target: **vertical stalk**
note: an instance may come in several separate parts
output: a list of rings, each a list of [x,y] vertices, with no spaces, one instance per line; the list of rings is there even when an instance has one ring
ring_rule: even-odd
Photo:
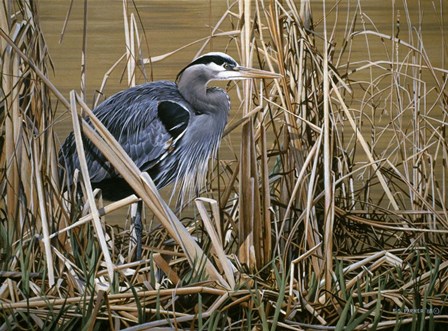
[[[240,177],[239,194],[240,200],[239,235],[239,258],[241,263],[246,264],[252,269],[255,262],[251,257],[250,251],[253,246],[253,235],[252,231],[253,225],[254,200],[251,177],[251,160],[250,156],[251,150],[251,143],[252,123],[250,121],[243,125],[242,132],[240,170]],[[239,11],[243,18],[244,24],[241,31],[241,59],[243,65],[248,65],[250,61],[249,47],[250,29],[250,1],[246,0],[239,0]],[[244,98],[243,111],[243,116],[249,112],[249,98],[247,98],[250,86],[250,81],[242,81]]]
[[[84,6],[83,27],[83,43],[82,47],[81,66],[81,96],[83,100],[86,100],[86,63],[87,53],[86,55],[87,47],[87,25],[88,5],[87,0],[84,0]]]
[[[263,245],[263,253],[262,255],[263,259],[262,263],[265,264],[270,260],[272,253],[272,240],[270,210],[270,196],[269,175],[267,146],[265,125],[264,127],[263,122],[260,126],[260,130],[261,134],[260,136],[261,142],[261,156],[262,196],[261,201],[263,214],[263,227],[261,232],[260,232],[262,236],[261,241]]]
[[[19,162],[16,151],[18,140],[18,134],[21,123],[19,116],[19,111],[18,98],[19,92],[17,87],[18,81],[18,66],[19,58],[13,53],[12,48],[4,42],[3,46],[6,48],[0,51],[4,54],[3,61],[3,69],[2,88],[5,94],[4,107],[6,115],[5,122],[5,158],[6,178],[7,182],[6,189],[6,195],[7,217],[10,223],[9,230],[14,230],[17,235],[20,233],[19,210]],[[13,37],[17,31],[18,25],[11,32],[10,28],[2,23],[2,28],[5,31],[10,31],[10,35]]]
[[[127,65],[128,81],[128,86],[130,87],[135,85],[135,69],[136,65],[135,60],[135,49],[134,36],[135,20],[133,14],[130,15],[130,22],[128,16],[127,4],[127,0],[123,0],[123,17],[124,29],[126,52]]]
[[[34,154],[34,165],[35,171],[38,200],[40,213],[43,236],[43,242],[45,253],[49,283],[49,287],[51,287],[55,284],[54,267],[50,239],[50,223],[51,219],[48,219],[47,214],[45,202],[46,201],[44,187],[41,174],[42,168],[42,159],[39,160],[40,154],[41,156],[38,140],[36,139],[33,145],[34,149],[32,153]]]
[[[331,148],[331,139],[329,93],[329,84],[328,55],[328,45],[326,19],[326,13],[325,0],[323,2],[323,23],[324,43],[323,66],[323,99],[324,121],[323,135],[324,153],[324,180],[325,200],[324,223],[325,228],[324,233],[325,261],[325,290],[328,295],[327,300],[331,295],[332,278],[331,275],[333,268],[333,233],[334,213],[333,180],[331,170],[332,153]]]
[[[253,122],[251,120],[243,125],[242,130],[241,158],[240,177],[240,205],[239,238],[240,248],[239,253],[240,261],[248,266],[252,271],[256,267],[261,267],[262,263],[262,231],[263,227],[260,210],[260,196],[254,133]],[[240,0],[240,12],[244,18],[244,23],[241,33],[241,57],[243,65],[247,66],[251,66],[251,53],[252,9],[250,0]],[[243,83],[243,117],[250,113],[252,89],[252,82],[246,79]]]

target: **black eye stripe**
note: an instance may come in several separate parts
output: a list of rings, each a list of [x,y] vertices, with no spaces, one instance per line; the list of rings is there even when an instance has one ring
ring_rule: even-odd
[[[211,54],[212,55],[206,55],[198,58],[194,61],[188,65],[178,73],[176,80],[178,80],[181,74],[188,68],[195,65],[202,64],[206,65],[210,63],[214,63],[225,68],[226,68],[226,63],[228,67],[233,68],[237,66],[237,64],[233,59],[225,57],[219,55],[215,55]]]

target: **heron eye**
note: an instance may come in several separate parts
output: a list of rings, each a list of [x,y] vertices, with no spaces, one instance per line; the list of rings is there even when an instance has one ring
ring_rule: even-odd
[[[228,70],[232,70],[234,66],[228,63],[224,63],[223,66],[224,69]]]

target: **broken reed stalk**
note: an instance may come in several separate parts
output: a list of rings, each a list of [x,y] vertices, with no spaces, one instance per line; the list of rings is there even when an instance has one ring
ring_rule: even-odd
[[[234,289],[236,284],[234,273],[234,267],[228,257],[226,256],[223,245],[223,240],[222,235],[218,235],[219,231],[220,220],[218,205],[216,201],[211,199],[203,198],[197,198],[195,201],[199,213],[201,217],[209,237],[211,241],[211,244],[219,260],[221,268],[223,271],[229,285],[229,289]],[[215,223],[218,223],[213,226],[213,222],[210,218],[205,207],[204,203],[208,203],[211,205],[213,212],[213,218]]]
[[[109,286],[112,285],[114,278],[114,267],[106,241],[104,230],[102,226],[96,202],[93,194],[87,162],[84,150],[82,134],[78,117],[77,108],[77,96],[73,90],[70,94],[70,100],[72,117],[73,129],[76,144],[76,148],[78,156],[83,180],[91,215],[97,237],[100,243],[101,250],[105,260],[109,278]]]

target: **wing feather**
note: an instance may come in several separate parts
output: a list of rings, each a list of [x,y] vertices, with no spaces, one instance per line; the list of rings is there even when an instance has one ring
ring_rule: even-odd
[[[170,81],[143,84],[116,94],[105,101],[94,110],[95,114],[112,134],[136,164],[143,171],[149,171],[159,162],[175,150],[176,144],[182,137],[189,123],[191,114],[187,104],[179,93],[175,84]],[[86,139],[84,143],[91,181],[95,183],[119,176],[116,171],[92,143]],[[60,163],[64,165],[70,179],[75,168],[79,168],[79,161],[77,156],[73,134],[70,134],[62,146],[60,153]]]

